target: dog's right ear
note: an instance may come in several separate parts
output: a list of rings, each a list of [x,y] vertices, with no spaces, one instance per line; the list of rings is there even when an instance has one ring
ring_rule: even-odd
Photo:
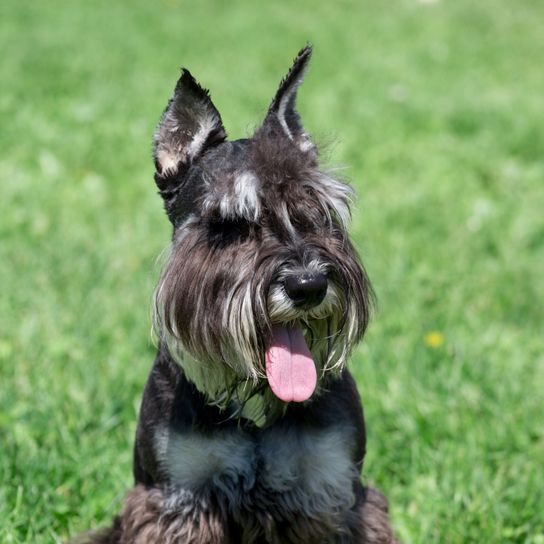
[[[183,69],[182,74],[177,83],[173,94],[162,116],[154,137],[154,147],[153,156],[156,168],[155,179],[161,192],[171,190],[180,182],[180,178],[194,159],[204,152],[207,148],[225,140],[226,134],[220,115],[210,99],[209,92],[199,85],[187,69]]]

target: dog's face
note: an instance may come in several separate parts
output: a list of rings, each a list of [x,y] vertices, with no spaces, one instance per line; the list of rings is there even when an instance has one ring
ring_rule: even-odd
[[[252,138],[228,142],[219,114],[208,95],[185,70],[162,117],[155,138],[154,158],[157,170],[155,178],[174,229],[172,251],[157,290],[156,307],[160,334],[191,380],[213,400],[229,398],[234,394],[249,396],[258,388],[270,391],[283,402],[304,401],[312,396],[325,372],[342,368],[353,345],[361,337],[368,322],[370,286],[346,233],[351,188],[318,169],[316,149],[305,133],[294,108],[296,93],[310,56],[310,47],[300,52],[272,102],[265,121]]]

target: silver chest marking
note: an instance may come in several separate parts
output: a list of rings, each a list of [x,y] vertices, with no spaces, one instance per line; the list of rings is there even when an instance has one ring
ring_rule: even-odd
[[[354,434],[349,427],[324,430],[264,429],[256,439],[241,431],[224,431],[209,435],[195,432],[184,434],[166,431],[156,435],[156,449],[163,470],[176,489],[186,491],[195,491],[205,486],[220,489],[231,502],[256,485],[286,497],[307,515],[349,509],[354,503],[353,482],[357,477],[357,471],[351,459],[351,452]]]
[[[248,435],[237,432],[223,432],[215,437],[196,432],[185,434],[165,431],[156,436],[156,450],[163,470],[168,476],[170,481],[177,487],[189,490],[196,490],[207,484],[217,485],[223,478],[240,478],[251,482],[255,472],[254,465],[254,444]]]

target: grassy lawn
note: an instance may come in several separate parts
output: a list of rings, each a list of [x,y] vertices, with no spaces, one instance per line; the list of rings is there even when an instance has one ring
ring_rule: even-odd
[[[397,534],[407,543],[510,542],[544,544],[544,30],[544,3],[533,0],[411,0],[230,2],[181,0],[93,2],[3,0],[0,9],[0,496],[0,543],[56,543],[85,529],[105,524],[118,509],[131,481],[131,448],[141,393],[154,352],[150,336],[150,300],[159,271],[157,260],[171,233],[152,181],[151,134],[183,63],[209,88],[232,138],[249,135],[260,120],[295,52],[309,40],[316,46],[312,66],[300,96],[300,109],[307,128],[326,147],[325,162],[342,165],[359,194],[351,230],[377,291],[379,305],[368,334],[351,361],[365,404],[370,438],[364,478],[388,494]]]

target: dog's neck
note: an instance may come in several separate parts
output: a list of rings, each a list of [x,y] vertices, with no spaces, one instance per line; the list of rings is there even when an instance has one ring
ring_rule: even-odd
[[[185,376],[207,400],[207,404],[217,407],[225,416],[225,420],[234,420],[244,424],[248,422],[260,429],[272,425],[284,415],[288,405],[275,396],[265,379],[243,378],[226,364],[209,361],[199,361],[180,348],[179,344],[167,344],[169,352],[173,359],[181,368]],[[327,386],[328,380],[338,378],[344,366],[340,365],[323,374],[322,365],[318,363],[318,371],[321,375],[313,399],[317,398]]]
[[[279,400],[264,383],[255,381],[251,379],[241,379],[234,371],[224,364],[219,365],[214,363],[197,361],[186,353],[177,353],[174,358],[183,371],[186,377],[207,400],[209,405],[215,406],[225,414],[225,419],[238,420],[242,422],[250,422],[257,427],[262,428],[270,425],[284,414],[287,405]]]

